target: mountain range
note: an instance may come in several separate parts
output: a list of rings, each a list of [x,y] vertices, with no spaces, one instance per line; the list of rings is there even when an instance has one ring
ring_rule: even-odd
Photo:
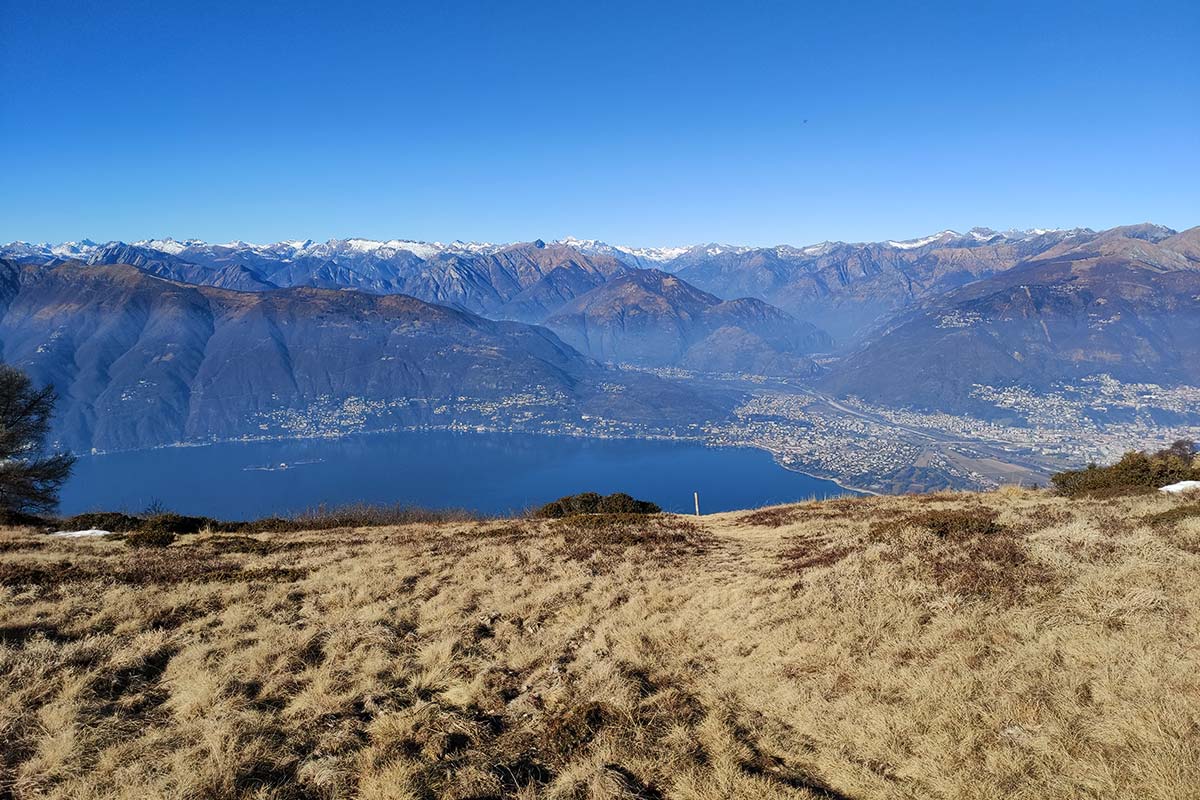
[[[346,240],[214,244],[170,239],[0,246],[0,342],[3,358],[56,385],[65,402],[59,434],[74,446],[116,449],[275,431],[287,414],[311,416],[353,399],[374,409],[371,426],[429,423],[440,398],[498,402],[534,386],[557,404],[555,411],[488,411],[493,417],[536,414],[648,424],[694,424],[730,413],[735,396],[617,368],[680,368],[699,374],[769,375],[883,405],[987,414],[974,397],[977,385],[1019,385],[1038,392],[1058,382],[1104,373],[1130,383],[1200,384],[1200,228],[1180,232],[1145,223],[1106,230],[947,231],[914,240],[759,247],[708,244],[688,247],[635,248],[577,239],[500,244]],[[483,418],[458,408],[455,419]]]

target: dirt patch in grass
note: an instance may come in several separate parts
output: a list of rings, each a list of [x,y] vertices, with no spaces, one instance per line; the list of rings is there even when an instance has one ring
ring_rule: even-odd
[[[567,762],[579,751],[587,747],[613,715],[612,709],[601,702],[592,701],[571,707],[559,714],[551,716],[546,722],[543,730],[541,750],[563,762]]]

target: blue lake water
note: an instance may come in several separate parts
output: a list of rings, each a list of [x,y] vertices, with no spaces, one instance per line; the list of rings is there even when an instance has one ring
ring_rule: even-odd
[[[765,452],[748,448],[710,448],[694,442],[635,440],[596,440],[523,434],[428,432],[421,431],[365,435],[337,439],[235,443],[161,449],[81,458],[62,494],[61,512],[68,514],[100,509],[138,512],[155,502],[177,512],[231,519],[256,517],[352,503],[409,504],[432,508],[465,508],[491,514],[512,513],[571,493],[624,491],[678,513],[692,511],[693,493],[698,490],[704,514],[845,493],[837,484],[783,469]]]

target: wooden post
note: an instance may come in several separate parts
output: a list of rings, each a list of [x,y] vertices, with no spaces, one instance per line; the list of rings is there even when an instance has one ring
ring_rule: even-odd
[[[695,513],[698,518],[700,516],[700,512],[698,496],[698,492],[694,492],[695,509]]]

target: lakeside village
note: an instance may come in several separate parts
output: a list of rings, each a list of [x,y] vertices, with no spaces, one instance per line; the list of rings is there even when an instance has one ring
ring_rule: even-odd
[[[266,411],[255,421],[259,433],[244,435],[237,440],[333,438],[359,433],[422,429],[473,432],[511,432],[595,438],[680,439],[702,441],[714,446],[756,447],[770,452],[783,466],[858,487],[881,488],[880,478],[916,465],[941,471],[959,489],[991,488],[1003,477],[966,467],[954,453],[985,453],[989,459],[1022,463],[1044,473],[1091,462],[1108,463],[1130,448],[1158,448],[1180,438],[1200,439],[1200,387],[1161,387],[1151,384],[1125,384],[1103,374],[1037,394],[1021,387],[977,386],[972,396],[997,409],[998,422],[970,416],[884,407],[851,398],[835,400],[799,387],[784,387],[759,376],[739,376],[751,393],[727,421],[687,421],[667,427],[586,414],[571,414],[567,396],[541,386],[493,400],[467,397],[369,399],[320,397],[306,408]],[[605,391],[620,392],[620,385],[605,386]]]

